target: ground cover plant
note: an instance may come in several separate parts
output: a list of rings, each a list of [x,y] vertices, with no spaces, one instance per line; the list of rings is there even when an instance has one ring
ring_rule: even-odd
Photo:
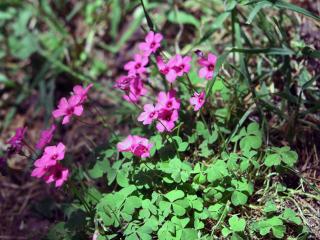
[[[67,32],[62,30],[61,39],[50,38],[55,30],[62,28],[59,21],[52,20],[54,12],[48,2],[40,0],[41,11],[36,13],[47,15],[44,19],[54,30],[42,34],[35,47],[25,49],[28,42],[37,37],[37,33],[13,36],[10,41],[29,38],[22,41],[21,51],[16,51],[16,58],[27,58],[36,53],[48,61],[38,77],[27,84],[41,92],[46,108],[47,127],[38,134],[34,143],[28,125],[21,125],[6,142],[8,146],[1,156],[3,175],[12,174],[7,162],[18,155],[27,160],[27,173],[63,196],[63,201],[42,205],[36,210],[44,214],[54,211],[60,212],[43,239],[162,239],[316,239],[320,237],[319,205],[320,197],[318,169],[313,176],[301,174],[306,158],[318,159],[319,141],[319,43],[319,34],[309,30],[306,35],[291,26],[303,24],[301,19],[307,22],[309,29],[319,29],[320,18],[309,5],[300,6],[294,1],[232,1],[122,1],[93,1],[89,4],[81,4],[87,25],[93,29],[78,47],[84,49],[77,53],[78,59],[73,66],[67,64],[69,56],[62,53],[71,46],[59,46],[67,43]],[[115,44],[93,41],[104,7],[110,7],[115,13],[111,19],[110,36],[116,39],[121,19],[116,14],[126,10],[137,17]],[[119,69],[103,86],[99,80],[105,70],[102,63],[91,57],[87,50],[94,44],[115,56],[123,51],[122,47],[140,26],[140,37],[131,40],[124,60],[114,67]],[[61,73],[74,78],[70,91],[62,91],[54,101],[52,89],[56,86],[55,79]],[[27,10],[31,5],[26,4],[20,9],[8,4],[3,19],[14,26],[15,22],[9,22],[16,11],[27,12],[20,17],[31,18]],[[102,95],[107,96],[116,107],[110,110],[97,100]],[[86,133],[107,132],[98,143],[87,137]],[[66,135],[81,131],[88,132],[67,142],[58,134]],[[7,126],[18,109],[12,107],[3,124]],[[74,151],[73,145],[87,141],[89,152],[81,147]],[[8,88],[13,86],[3,73],[2,81]],[[22,97],[16,99],[18,105],[26,98],[25,92],[21,90]],[[77,152],[83,152],[85,160],[77,161]],[[38,78],[49,76],[48,86]],[[46,99],[47,91],[52,100]],[[49,38],[57,43],[49,43]]]

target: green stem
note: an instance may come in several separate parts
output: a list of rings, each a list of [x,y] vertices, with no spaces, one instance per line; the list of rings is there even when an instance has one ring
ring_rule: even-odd
[[[222,213],[216,225],[212,227],[212,228],[211,232],[212,230],[211,236],[213,236],[213,233],[214,235],[216,229],[219,227],[226,217],[229,210],[230,202],[229,200],[228,200]]]

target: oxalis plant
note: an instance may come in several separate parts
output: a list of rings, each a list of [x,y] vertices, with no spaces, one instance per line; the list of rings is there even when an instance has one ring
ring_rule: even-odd
[[[123,108],[133,116],[128,124],[131,128],[128,135],[120,134],[109,126],[102,109],[91,104],[88,94],[93,85],[75,86],[70,96],[61,98],[57,107],[52,113],[54,119],[64,125],[77,121],[88,124],[80,119],[85,110],[95,111],[99,116],[100,126],[109,128],[108,146],[97,150],[95,163],[87,169],[71,169],[64,157],[69,148],[61,142],[51,143],[57,124],[43,131],[37,144],[33,147],[29,144],[26,127],[18,129],[15,136],[9,140],[10,147],[6,157],[16,154],[24,154],[23,149],[28,147],[34,161],[31,175],[74,195],[75,200],[65,210],[67,221],[59,223],[50,230],[47,239],[85,239],[89,236],[95,239],[112,239],[141,240],[158,239],[164,240],[177,239],[307,239],[309,232],[304,215],[295,199],[295,194],[303,194],[318,201],[320,196],[302,191],[305,186],[318,193],[315,188],[299,175],[294,166],[298,159],[297,153],[288,146],[272,146],[266,138],[265,119],[254,92],[246,79],[250,77],[244,56],[230,58],[230,66],[221,68],[232,50],[220,56],[215,53],[195,48],[184,55],[170,51],[165,38],[155,27],[149,15],[145,12],[149,28],[143,42],[138,44],[138,50],[124,66],[125,75],[119,76],[114,85],[116,91],[123,95]],[[301,188],[292,189],[283,184],[283,175],[298,176]],[[249,107],[243,101],[249,96],[253,97]],[[235,23],[235,32],[239,31],[239,24]],[[97,188],[92,182],[99,183]],[[240,66],[237,70],[237,60]]]

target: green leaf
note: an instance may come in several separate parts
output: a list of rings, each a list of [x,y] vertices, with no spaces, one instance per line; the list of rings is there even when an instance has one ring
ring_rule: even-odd
[[[199,28],[200,24],[199,20],[197,19],[192,15],[186,12],[182,11],[171,10],[168,15],[168,20],[174,23],[181,24],[189,24],[193,25],[197,28]]]
[[[247,202],[248,196],[243,193],[238,191],[234,191],[232,194],[231,199],[232,204],[236,206],[243,205]]]
[[[127,187],[129,185],[129,181],[127,176],[122,172],[119,172],[116,177],[117,183],[122,187]]]
[[[231,230],[233,230],[235,232],[240,232],[244,231],[246,224],[246,223],[245,219],[241,218],[238,218],[238,216],[234,215],[230,218],[229,218],[228,222],[230,226]]]
[[[184,197],[185,195],[183,191],[179,190],[173,190],[164,195],[170,202],[173,202]]]
[[[281,153],[282,161],[288,165],[292,167],[293,167],[293,165],[297,162],[298,158],[298,154],[294,151],[286,151],[288,152]]]
[[[285,1],[279,0],[278,0],[274,2],[274,5],[280,8],[289,10],[302,14],[306,16],[314,19],[318,21],[320,21],[320,17],[305,9],[298,6]],[[272,3],[272,1],[270,0],[269,1]]]
[[[273,226],[272,228],[272,232],[275,237],[281,239],[283,239],[284,235],[286,231],[286,227],[283,225],[279,225],[277,226]]]
[[[264,161],[265,165],[268,167],[280,165],[281,161],[281,156],[278,154],[271,154],[267,156]]]
[[[209,182],[213,182],[220,179],[224,178],[224,177],[229,175],[229,174],[226,163],[224,161],[220,160],[218,160],[206,171],[208,175],[207,176]]]
[[[223,236],[223,237],[227,237],[228,235],[232,233],[232,231],[226,227],[223,227],[222,231],[221,232]]]
[[[126,213],[131,215],[132,214],[133,214],[135,209],[141,207],[141,199],[139,197],[135,196],[131,196],[127,198],[124,204],[122,211]]]
[[[185,215],[186,211],[185,207],[181,205],[174,203],[172,203],[172,207],[174,212],[176,216],[181,216]]]
[[[273,5],[270,2],[266,1],[261,1],[263,2],[258,2],[252,10],[251,10],[246,22],[247,24],[251,24],[256,15],[258,14],[260,10],[266,7],[269,7]]]
[[[275,217],[275,216],[271,218],[266,220],[262,220],[258,222],[257,222],[253,225],[254,227],[254,229],[258,230],[260,234],[264,236],[270,232],[271,229],[273,234],[276,238],[281,238],[283,237],[286,230],[282,220],[278,217]]]
[[[294,51],[288,48],[234,48],[229,52],[236,52],[250,54],[259,54],[276,55],[293,55],[294,53]]]
[[[194,229],[188,228],[186,228],[182,230],[181,240],[197,240],[198,238],[198,232]]]
[[[220,203],[215,203],[217,204],[211,205],[208,209],[209,213],[210,211],[211,217],[212,218],[216,220],[218,220],[221,214],[222,214],[223,208],[224,205]]]
[[[275,202],[270,201],[269,200],[266,204],[265,208],[262,210],[266,213],[273,212],[277,211],[277,208],[275,204],[273,203]]]
[[[285,208],[284,212],[281,214],[281,218],[284,220],[292,222],[298,225],[300,225],[302,221],[301,220],[293,210],[289,208]]]

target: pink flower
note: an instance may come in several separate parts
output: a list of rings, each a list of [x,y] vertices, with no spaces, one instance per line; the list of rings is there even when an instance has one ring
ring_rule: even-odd
[[[89,90],[93,85],[91,82],[87,87],[83,87],[80,85],[78,85],[74,86],[73,91],[74,95],[76,95],[80,97],[80,104],[84,102],[87,98],[87,94]]]
[[[37,167],[32,171],[31,176],[38,178],[41,178],[42,177],[47,173],[48,167]]]
[[[83,111],[83,107],[81,104],[81,97],[77,95],[72,95],[68,100],[65,98],[60,99],[60,101],[58,105],[58,109],[54,110],[52,113],[54,118],[58,118],[62,116],[64,116],[62,123],[62,124],[66,124],[70,122],[70,119],[72,115],[80,116],[81,115]]]
[[[50,146],[46,147],[43,154],[41,158],[36,160],[34,163],[35,169],[32,171],[31,176],[38,178],[42,178],[48,183],[55,182],[55,187],[59,187],[66,181],[69,174],[69,170],[63,167],[62,166],[59,162],[63,159],[64,159],[65,151],[65,145],[62,143],[60,143],[56,146]]]
[[[167,109],[171,110],[174,109],[178,110],[180,107],[180,101],[175,97],[176,95],[176,91],[174,90],[170,90],[168,93],[162,92],[159,93],[157,99],[157,106],[155,106],[159,109]]]
[[[193,97],[190,98],[190,104],[194,106],[194,111],[198,111],[203,105],[205,102],[205,93],[203,90],[200,94],[196,92],[194,93]]]
[[[55,165],[57,162],[58,161],[62,161],[60,160],[64,159],[65,151],[65,146],[64,144],[60,142],[57,146],[50,146],[46,147],[43,154],[41,158],[35,161],[34,165],[37,167],[46,167]]]
[[[130,152],[134,154],[134,155],[138,157],[145,158],[150,156],[150,151],[153,145],[154,144],[150,143],[148,139],[135,135],[129,135],[127,138],[117,144],[117,148],[119,152]]]
[[[146,72],[146,68],[145,67],[148,63],[148,58],[144,56],[137,54],[136,54],[133,61],[129,61],[129,62],[125,64],[124,69],[128,71],[129,74],[142,74]]]
[[[20,127],[22,128],[17,128],[14,136],[10,138],[7,142],[10,145],[8,149],[8,153],[9,155],[20,152],[23,146],[23,142],[25,134],[27,130],[27,128],[25,127]]]
[[[160,46],[161,46],[161,42],[163,38],[162,34],[158,33],[153,33],[155,32],[150,31],[147,35],[145,39],[145,42],[139,44],[139,49],[143,52],[145,56],[149,56],[151,53],[155,53]]]
[[[138,121],[143,122],[144,125],[148,125],[152,123],[153,121],[153,120],[157,119],[158,115],[158,111],[157,110],[153,105],[154,104],[145,104],[144,107],[144,112],[141,113],[138,117]]]
[[[36,148],[39,150],[43,149],[45,146],[51,142],[54,132],[56,128],[55,124],[54,126],[53,124],[49,129],[43,130],[41,133],[40,138],[36,144]]]
[[[203,58],[201,58],[198,60],[198,64],[201,66],[203,66],[199,71],[199,77],[202,78],[206,78],[207,80],[211,80],[213,76],[214,71],[217,59],[217,58],[214,54],[210,53],[209,53],[207,59]]]
[[[127,76],[123,75],[121,76],[117,79],[115,84],[114,87],[124,91],[128,91],[130,89],[130,85],[132,81],[133,81],[136,76]]]
[[[178,54],[169,60],[168,65],[170,69],[169,71],[166,75],[166,79],[171,83],[175,81],[177,77],[179,77],[183,76],[184,73],[188,73],[189,72],[191,68],[191,64],[192,58],[188,56],[182,57],[182,56]]]
[[[153,145],[154,144],[150,143],[148,139],[142,137],[136,136],[134,136],[134,144],[132,147],[132,152],[135,156],[143,158],[146,158],[150,156],[150,151]]]
[[[132,135],[129,135],[127,138],[117,144],[117,148],[119,152],[130,152],[131,150],[131,148],[133,144],[134,140]]]
[[[145,95],[147,93],[147,89],[144,86],[142,79],[138,76],[137,76],[131,81],[129,89],[126,95],[124,95],[124,99],[129,102],[135,103],[139,101],[140,97]]]
[[[161,56],[157,56],[156,60],[158,69],[160,70],[158,71],[164,75],[167,75],[170,69],[170,68],[163,60]]]
[[[156,127],[159,132],[162,132],[166,131],[171,132],[175,126],[175,123],[178,119],[178,112],[177,110],[173,110],[163,109],[159,112],[158,117],[159,123],[158,121]]]
[[[44,179],[46,182],[47,183],[55,182],[55,187],[61,187],[63,184],[67,179],[69,175],[69,170],[58,163],[56,165],[52,166],[47,169],[47,173],[44,177]]]

